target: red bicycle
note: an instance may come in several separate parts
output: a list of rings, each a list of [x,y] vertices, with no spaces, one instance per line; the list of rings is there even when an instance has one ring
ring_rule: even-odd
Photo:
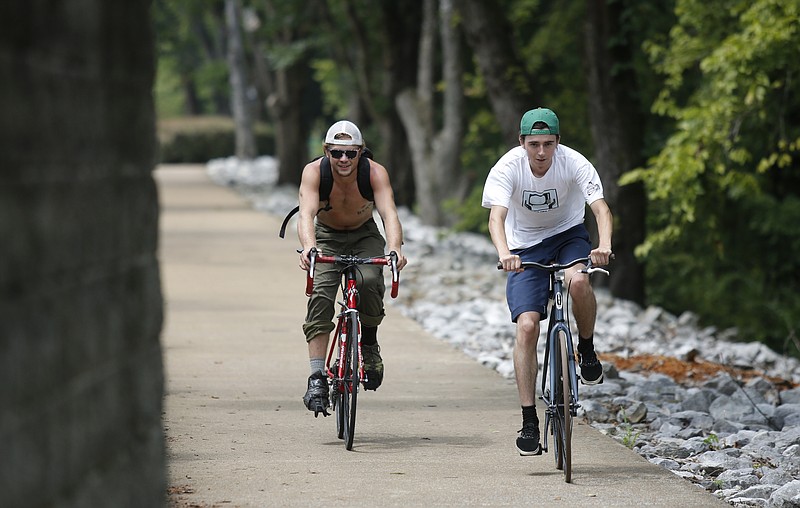
[[[313,290],[315,267],[316,263],[338,264],[341,268],[343,302],[339,302],[341,309],[334,335],[335,339],[331,342],[326,361],[326,368],[330,392],[329,400],[336,415],[338,439],[345,439],[346,450],[352,450],[356,418],[357,395],[360,383],[367,381],[363,363],[359,315],[356,307],[358,302],[357,275],[359,265],[389,265],[392,272],[391,297],[396,298],[399,286],[399,271],[397,267],[397,254],[392,252],[385,256],[366,258],[349,255],[340,255],[328,256],[320,254],[316,249],[312,249],[309,254],[310,263],[306,283],[306,296],[310,296]],[[333,362],[335,345],[337,350],[336,358]]]

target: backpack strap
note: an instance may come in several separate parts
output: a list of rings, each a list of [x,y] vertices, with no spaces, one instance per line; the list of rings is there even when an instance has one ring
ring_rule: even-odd
[[[298,205],[288,213],[284,219],[282,224],[280,228],[279,235],[280,238],[285,238],[285,234],[287,226],[289,221],[295,214],[299,212],[300,207]]]
[[[321,156],[313,160],[321,159],[320,166],[320,180],[319,191],[320,201],[325,201],[329,203],[330,194],[333,186],[333,179],[330,161],[328,157]]]
[[[357,182],[360,194],[369,201],[374,201],[374,196],[370,178],[371,173],[370,164],[370,159],[372,159],[373,154],[369,149],[365,147],[362,154],[357,170]]]

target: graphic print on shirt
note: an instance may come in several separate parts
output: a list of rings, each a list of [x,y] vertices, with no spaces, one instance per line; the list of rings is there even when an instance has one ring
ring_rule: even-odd
[[[524,191],[522,205],[529,210],[536,212],[545,212],[553,209],[558,208],[558,197],[556,189],[550,189],[541,192],[529,191]]]
[[[591,196],[596,192],[600,190],[600,186],[597,182],[590,181],[587,185],[586,190],[586,194],[587,196]]]

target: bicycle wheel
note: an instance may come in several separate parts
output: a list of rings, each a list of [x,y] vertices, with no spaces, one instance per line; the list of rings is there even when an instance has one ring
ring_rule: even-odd
[[[333,409],[336,413],[337,439],[343,439],[345,432],[345,413],[344,406],[345,390],[343,376],[339,377],[339,363],[337,359],[334,365],[333,374],[333,395],[332,393]],[[339,340],[341,329],[344,323],[341,318],[336,329],[336,333],[334,334],[335,340]],[[345,374],[347,371],[347,365],[345,365]],[[337,357],[338,358],[338,350]]]
[[[358,346],[357,342],[358,338],[358,323],[357,319],[350,317],[347,324],[348,328],[348,350],[345,356],[349,369],[349,376],[347,380],[344,384],[347,410],[343,416],[346,419],[345,424],[345,431],[346,449],[351,451],[353,444],[356,418],[357,396],[359,387],[360,375]]]
[[[571,482],[572,467],[571,456],[571,443],[573,422],[571,410],[572,394],[571,380],[570,376],[568,359],[567,336],[563,333],[559,333],[559,348],[561,368],[560,369],[562,386],[561,393],[562,397],[559,403],[559,419],[562,427],[563,455],[562,463],[565,476],[565,482]]]
[[[560,338],[561,332],[559,332],[553,345],[554,349],[551,356],[550,365],[552,389],[553,390],[551,402],[553,408],[551,426],[552,424],[553,447],[556,469],[563,470],[565,450],[564,443],[564,428],[563,393],[562,373],[563,369],[562,358],[560,352],[562,348]]]

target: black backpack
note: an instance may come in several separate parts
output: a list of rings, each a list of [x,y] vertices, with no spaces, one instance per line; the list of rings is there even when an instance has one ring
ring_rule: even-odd
[[[373,191],[371,186],[370,177],[370,160],[373,156],[371,151],[365,147],[362,152],[357,169],[357,182],[360,194],[366,199],[370,201],[374,201]],[[327,157],[321,156],[314,159],[310,162],[321,159],[320,168],[320,180],[319,193],[320,201],[325,201],[325,206],[319,209],[317,213],[321,211],[327,211],[331,209],[330,201],[329,199],[333,184],[333,179],[330,161]],[[295,214],[299,212],[299,204],[287,214],[281,226],[279,236],[284,239],[287,225],[289,221]]]

